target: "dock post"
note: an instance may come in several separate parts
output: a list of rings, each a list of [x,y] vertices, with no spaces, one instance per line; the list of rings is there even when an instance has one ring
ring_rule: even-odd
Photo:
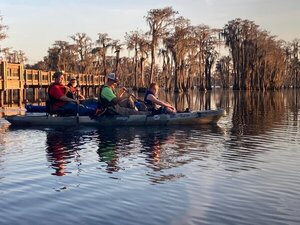
[[[0,90],[0,107],[3,107],[4,105],[4,91]]]
[[[5,90],[5,95],[4,100],[5,98],[4,104],[9,104],[9,92],[8,94],[9,90]]]
[[[10,106],[13,106],[14,104],[14,97],[13,93],[14,95],[14,90],[12,89],[9,90],[9,95],[10,101],[9,102]]]
[[[35,102],[37,98],[36,97],[36,87],[33,87],[32,91],[33,89],[33,101]]]
[[[27,92],[26,91],[27,87],[25,83],[23,90],[23,103],[25,104],[27,101]]]
[[[24,64],[22,63],[20,63],[19,72],[19,81],[20,79],[19,86],[18,95],[19,97],[18,102],[18,106],[21,107],[22,107],[23,101],[24,103],[24,95],[25,83],[24,70],[25,72],[24,68]]]
[[[18,92],[19,97],[18,102],[18,106],[21,107],[22,107],[22,105],[24,100],[23,96],[24,97],[23,93],[24,94],[23,90],[25,90],[24,87],[23,89],[19,89]]]

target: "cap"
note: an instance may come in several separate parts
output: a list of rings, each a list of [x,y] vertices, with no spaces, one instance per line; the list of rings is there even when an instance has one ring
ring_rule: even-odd
[[[53,75],[54,80],[55,79],[64,74],[62,71],[56,71]]]
[[[72,76],[71,76],[69,80],[69,81],[76,80],[76,77]]]
[[[113,82],[118,82],[118,79],[115,73],[109,73],[107,77],[108,77],[108,79],[115,81]]]

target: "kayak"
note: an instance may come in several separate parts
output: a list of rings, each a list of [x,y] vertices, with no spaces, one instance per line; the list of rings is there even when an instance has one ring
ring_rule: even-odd
[[[211,124],[216,124],[221,117],[225,115],[225,111],[221,109],[216,110],[210,110],[190,112],[185,112],[173,114],[145,115],[131,115],[127,116],[115,115],[107,116],[109,115],[104,115],[95,117],[83,116],[56,116],[38,113],[33,113],[24,115],[20,115],[8,116],[4,118],[9,122],[14,126],[39,126],[46,127],[53,126],[57,127],[76,126],[92,126],[96,127],[109,126],[157,126],[180,125],[188,125]]]

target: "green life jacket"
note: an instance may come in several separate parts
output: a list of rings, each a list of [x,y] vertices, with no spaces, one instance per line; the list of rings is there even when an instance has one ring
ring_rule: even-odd
[[[108,101],[106,98],[102,97],[102,93],[103,89],[107,87],[108,88],[110,87],[106,85],[103,85],[100,87],[99,98],[101,108],[105,109],[106,108],[111,107],[109,106],[113,106],[116,104],[112,101]],[[114,91],[113,92],[115,95]]]

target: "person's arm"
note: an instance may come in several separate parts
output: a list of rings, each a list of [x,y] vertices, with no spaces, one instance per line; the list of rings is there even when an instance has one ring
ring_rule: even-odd
[[[80,100],[85,100],[85,98],[82,94],[78,93],[78,96]]]
[[[118,93],[114,99],[111,100],[115,103],[113,104],[117,104],[127,98],[128,98],[127,96],[123,96],[124,94],[125,93],[129,91],[124,87],[122,87],[122,88]]]
[[[154,95],[150,94],[147,96],[147,100],[148,100],[156,104],[164,107],[171,108],[173,110],[175,110],[175,108],[170,104],[162,101],[156,98]]]
[[[49,92],[49,93],[53,98],[63,101],[67,102],[71,102],[80,103],[75,99],[74,99],[67,97],[62,89],[58,87],[54,86],[53,86]]]
[[[122,98],[123,94],[129,91],[124,87],[123,86],[117,95],[117,98]]]
[[[78,101],[79,100],[85,100],[85,98],[77,89],[76,93]]]
[[[75,90],[77,97],[79,100],[83,100],[86,98],[81,94],[80,89],[79,87],[76,87]]]

